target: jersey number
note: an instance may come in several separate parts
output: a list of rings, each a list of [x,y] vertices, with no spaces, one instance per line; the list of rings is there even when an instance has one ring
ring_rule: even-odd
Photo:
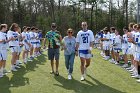
[[[82,37],[83,41],[83,43],[88,43],[88,36],[84,37]]]

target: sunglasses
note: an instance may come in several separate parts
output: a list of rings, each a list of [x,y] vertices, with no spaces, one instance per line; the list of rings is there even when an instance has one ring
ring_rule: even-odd
[[[81,25],[84,26],[88,26],[86,25]]]
[[[74,32],[69,32],[67,33],[72,34]]]
[[[56,28],[56,26],[52,26],[52,28]]]

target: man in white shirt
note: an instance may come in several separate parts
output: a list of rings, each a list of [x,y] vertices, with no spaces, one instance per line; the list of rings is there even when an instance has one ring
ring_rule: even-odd
[[[81,72],[82,76],[81,77],[81,81],[85,80],[86,69],[90,64],[90,59],[92,55],[91,55],[93,43],[94,41],[94,36],[92,31],[87,29],[88,25],[87,26],[87,22],[82,22],[82,30],[79,31],[77,35],[76,42],[77,43],[76,46],[76,55],[79,51],[79,55],[81,62]]]

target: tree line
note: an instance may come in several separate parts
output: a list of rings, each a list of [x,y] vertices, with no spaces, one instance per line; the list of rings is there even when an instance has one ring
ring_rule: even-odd
[[[21,27],[25,25],[28,26],[36,26],[41,29],[42,29],[43,33],[45,33],[50,29],[50,25],[52,22],[56,22],[58,26],[58,30],[60,31],[62,35],[66,35],[66,31],[69,27],[74,29],[76,34],[78,30],[79,30],[81,26],[80,26],[82,21],[87,21],[90,29],[96,32],[102,29],[106,26],[109,27],[114,26],[118,28],[118,29],[122,29],[123,27],[128,25],[129,22],[136,22],[136,16],[135,18],[136,8],[136,1],[128,0],[1,0],[0,5],[0,12],[1,10],[0,17],[0,23],[6,23],[9,25],[14,22],[18,23]]]

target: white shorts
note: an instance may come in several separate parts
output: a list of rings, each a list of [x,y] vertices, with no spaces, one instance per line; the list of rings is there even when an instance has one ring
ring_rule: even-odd
[[[30,47],[29,46],[25,44],[23,47],[24,51],[29,51],[30,49]]]
[[[18,46],[18,53],[21,53],[22,51],[22,47],[20,46]]]
[[[10,49],[12,53],[15,52],[19,52],[19,47],[17,46],[14,46],[10,47]]]
[[[87,59],[91,58],[93,56],[91,54],[87,54],[79,53],[79,57],[81,57]]]
[[[3,50],[1,50],[0,53],[0,60],[7,60],[7,49]]]
[[[114,49],[114,48],[111,44],[110,46],[110,51],[113,51]]]
[[[135,56],[135,49],[131,48],[129,48],[129,54]]]
[[[40,43],[38,43],[37,46],[37,48],[41,47]]]
[[[136,52],[135,53],[134,60],[136,61],[140,61],[140,53]]]
[[[127,48],[123,49],[122,50],[123,56],[125,54],[129,54],[129,49]]]
[[[136,56],[135,55],[135,49],[136,47],[133,43],[129,49],[130,53],[130,55]]]
[[[109,50],[110,49],[109,46],[103,46],[103,50]]]
[[[33,48],[37,48],[37,44],[33,44]]]
[[[37,44],[33,44],[34,49],[35,48],[39,48],[40,47],[40,43],[35,43]]]

